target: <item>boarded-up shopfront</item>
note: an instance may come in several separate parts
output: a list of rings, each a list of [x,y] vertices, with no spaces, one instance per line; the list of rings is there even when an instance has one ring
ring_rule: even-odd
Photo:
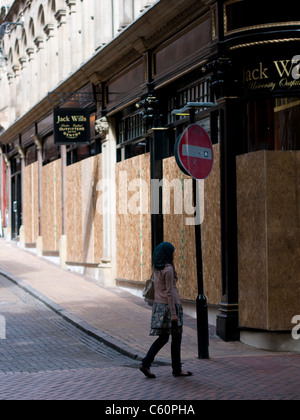
[[[7,192],[10,203],[12,237],[18,236],[18,226],[22,245],[38,248],[41,254],[58,258],[63,267],[95,276],[101,284],[117,285],[141,291],[151,272],[153,249],[162,241],[170,241],[176,246],[175,263],[179,280],[178,288],[185,307],[194,307],[198,293],[196,260],[197,250],[202,253],[204,290],[218,335],[226,341],[241,339],[245,342],[272,349],[293,350],[299,342],[292,339],[293,317],[299,313],[300,278],[299,237],[299,154],[300,146],[299,106],[299,24],[293,16],[294,2],[287,0],[285,6],[267,2],[272,13],[264,13],[258,0],[232,0],[228,1],[198,0],[173,1],[163,0],[156,3],[141,17],[98,51],[45,100],[24,118],[24,126],[20,127],[22,119],[1,135],[6,159],[10,161],[6,174],[11,183]],[[214,169],[205,181],[198,183],[202,240],[201,246],[196,249],[192,179],[180,171],[174,155],[174,145],[191,121],[191,112],[174,115],[173,110],[185,109],[188,103],[194,104],[193,120],[206,130],[212,141],[214,152]],[[53,118],[54,110],[72,107],[89,110],[90,138],[85,144],[55,144]],[[19,201],[22,189],[22,206]]]

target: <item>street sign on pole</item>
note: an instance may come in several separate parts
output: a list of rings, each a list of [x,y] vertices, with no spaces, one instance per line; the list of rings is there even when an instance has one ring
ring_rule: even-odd
[[[174,151],[175,149],[175,156],[176,162],[178,166],[183,173],[188,176],[190,176],[189,172],[186,169],[181,162],[180,158],[179,157],[179,152],[178,154],[180,144],[182,137],[182,133],[177,139],[176,141]]]
[[[193,197],[194,205],[197,206],[197,180],[204,180],[209,176],[212,170],[214,158],[213,147],[209,135],[200,125],[195,123],[195,111],[193,107],[189,110],[191,123],[181,136],[178,137],[175,146],[175,157],[178,165],[182,172],[189,176],[193,176]],[[197,270],[198,294],[196,302],[197,318],[198,352],[199,359],[209,359],[209,337],[208,314],[208,309],[207,300],[204,293],[203,274],[202,247],[201,225],[195,225],[195,242]]]
[[[212,171],[214,159],[212,143],[208,134],[199,124],[190,124],[181,136],[177,139],[175,147],[175,157],[178,165],[183,172],[191,176],[195,179],[200,180],[206,179]]]

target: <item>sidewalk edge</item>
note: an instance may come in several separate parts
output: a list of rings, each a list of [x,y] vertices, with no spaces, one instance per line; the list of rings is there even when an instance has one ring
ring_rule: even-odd
[[[8,280],[12,282],[20,288],[44,304],[50,309],[60,316],[65,320],[83,332],[109,347],[128,357],[132,359],[141,361],[143,357],[139,354],[135,352],[135,350],[105,333],[104,333],[93,327],[73,314],[69,312],[61,307],[55,302],[51,300],[37,290],[26,284],[20,279],[14,275],[0,268],[0,275],[4,277]]]

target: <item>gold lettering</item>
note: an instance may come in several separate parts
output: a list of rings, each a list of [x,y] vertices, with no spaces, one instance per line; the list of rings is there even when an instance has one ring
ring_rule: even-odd
[[[74,123],[75,122],[86,122],[87,120],[87,118],[82,115],[75,115],[71,116],[71,117]]]
[[[70,122],[70,120],[68,116],[62,117],[58,116],[57,124],[61,123],[62,122]]]
[[[249,69],[246,73],[246,81],[249,82],[252,80],[251,77],[251,73]]]
[[[260,78],[260,76],[258,75],[256,78],[255,73],[258,73],[259,74],[259,69],[255,69],[254,71],[253,69],[252,75],[252,79],[255,80],[259,80]]]
[[[286,74],[289,77],[291,74],[293,66],[291,60],[282,60],[280,61],[274,61],[274,63],[281,78]],[[290,67],[288,69],[288,64],[291,63]]]
[[[249,84],[249,88],[252,90],[260,90],[258,89],[274,91],[275,87],[276,89],[276,84],[271,82],[270,83],[262,84],[258,83],[255,81],[256,82],[252,82]]]
[[[264,67],[262,62],[260,62],[259,65],[259,67],[251,71],[252,70],[247,70],[246,73],[246,82],[256,81],[258,80],[269,79],[269,75],[268,77],[267,72],[269,69]]]
[[[260,79],[267,79],[269,78],[266,73],[268,70],[268,68],[264,68],[263,70],[263,64],[261,61],[260,66]]]

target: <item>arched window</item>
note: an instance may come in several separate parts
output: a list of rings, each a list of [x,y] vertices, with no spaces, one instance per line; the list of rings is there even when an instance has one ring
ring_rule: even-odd
[[[29,24],[29,44],[32,45],[35,38],[35,29],[34,22],[33,18],[31,18]]]
[[[42,6],[41,4],[38,12],[38,21],[39,27],[38,29],[39,33],[42,33],[42,31],[45,25],[45,16],[43,4]]]

